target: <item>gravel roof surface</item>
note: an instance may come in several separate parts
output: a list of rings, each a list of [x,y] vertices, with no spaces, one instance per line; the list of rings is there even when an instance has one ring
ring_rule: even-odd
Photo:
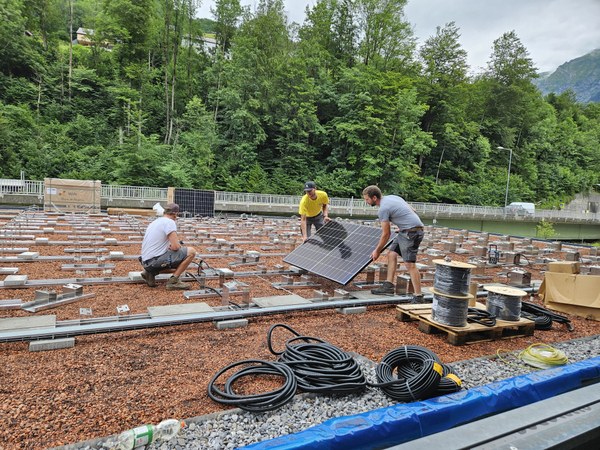
[[[448,344],[445,334],[426,334],[420,331],[417,322],[402,322],[396,318],[396,306],[376,306],[359,315],[345,315],[329,310],[277,315],[251,318],[246,328],[218,330],[212,322],[75,337],[74,348],[30,353],[27,342],[0,343],[0,402],[0,449],[37,449],[63,445],[110,435],[146,423],[157,423],[166,418],[191,418],[230,409],[209,399],[206,392],[209,380],[223,366],[244,359],[275,360],[266,343],[267,332],[274,323],[285,323],[302,334],[317,337],[376,362],[392,349],[409,344],[430,348],[446,363],[461,361],[502,351],[521,350],[538,341],[551,344],[600,334],[600,322],[569,315],[575,330],[570,333],[564,325],[556,324],[548,331],[536,330],[533,336],[475,343],[459,346]],[[130,272],[139,272],[142,268],[135,259],[109,259],[109,252],[122,251],[126,257],[139,255],[142,234],[149,219],[136,216],[47,216],[57,224],[35,225],[44,219],[42,213],[23,213],[15,218],[0,216],[0,259],[12,255],[6,248],[25,247],[43,256],[90,255],[69,250],[93,247],[106,250],[92,255],[93,260],[19,262],[2,260],[0,268],[15,267],[31,281],[89,277],[127,277]],[[281,260],[300,242],[298,219],[228,218],[178,220],[186,244],[195,246],[204,259],[203,268],[229,268],[235,272],[257,270],[256,266],[231,266],[241,261],[238,255],[249,250],[260,251],[259,264],[269,271],[287,266]],[[147,307],[202,302],[214,307],[222,306],[221,297],[186,300],[180,291],[167,291],[162,279],[156,289],[150,289],[143,282],[84,285],[84,293],[95,293],[93,297],[34,314],[39,316],[51,314],[59,321],[91,318],[81,315],[81,308],[92,308],[92,319],[117,315],[117,307],[127,304],[132,315],[147,313]],[[446,255],[457,261],[466,261],[473,256],[472,249],[480,235],[472,232],[458,245],[459,253],[444,250],[446,240],[465,232],[426,227],[432,243],[423,248],[417,262],[427,264]],[[293,293],[308,299],[315,298],[315,288],[282,291],[271,285],[282,277],[263,275],[239,278],[250,287],[250,298],[281,295]],[[0,300],[17,299],[31,302],[39,289],[61,291],[61,286],[0,289]],[[551,251],[547,242],[533,241],[530,245],[540,249],[540,258],[564,259],[566,250],[578,251],[584,261],[589,253],[588,248],[563,246],[562,251]],[[482,282],[507,283],[507,273],[515,265],[485,266]],[[115,263],[115,269],[86,271],[85,275],[66,270],[64,264],[84,263]],[[546,264],[531,257],[522,259],[519,267],[531,273],[532,280],[542,280]],[[360,290],[352,283],[342,286],[319,277],[310,278],[332,296],[335,289]],[[36,226],[54,228],[52,233],[33,230],[37,237],[47,237],[50,243],[43,244],[20,237]],[[0,309],[0,318],[28,317],[33,313],[17,309]],[[104,246],[102,236],[117,239],[117,244]],[[102,237],[92,244],[84,243],[88,234]],[[290,336],[281,333],[277,342],[280,348]],[[490,242],[502,243],[506,237],[490,236]],[[219,288],[219,280],[207,280],[207,286]],[[360,273],[353,282],[366,280],[366,273]],[[522,244],[519,239],[511,238],[517,247]]]

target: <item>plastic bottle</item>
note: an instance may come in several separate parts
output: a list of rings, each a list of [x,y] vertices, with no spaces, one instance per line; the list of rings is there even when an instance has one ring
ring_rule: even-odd
[[[123,432],[116,437],[115,441],[110,443],[109,446],[112,450],[132,450],[160,440],[167,441],[177,435],[180,430],[184,426],[184,422],[176,419],[167,419],[156,425],[143,425]]]

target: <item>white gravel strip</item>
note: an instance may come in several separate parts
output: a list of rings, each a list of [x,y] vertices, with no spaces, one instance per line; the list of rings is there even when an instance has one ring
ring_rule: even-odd
[[[186,419],[186,426],[175,439],[168,442],[157,442],[148,446],[146,450],[185,450],[212,449],[217,450],[232,449],[284,435],[301,431],[335,417],[353,415],[397,404],[377,388],[368,388],[360,395],[348,395],[340,397],[311,394],[297,395],[293,401],[276,410],[258,414],[236,409],[204,416]],[[468,389],[539,370],[524,363],[516,358],[517,353],[513,352],[500,358],[486,357],[463,361],[450,364],[463,382],[463,388]],[[554,344],[553,348],[564,351],[571,363],[586,360],[600,355],[600,335],[581,339]],[[64,450],[82,450],[103,449],[106,438],[58,447]],[[374,362],[356,356],[369,382],[375,382]]]

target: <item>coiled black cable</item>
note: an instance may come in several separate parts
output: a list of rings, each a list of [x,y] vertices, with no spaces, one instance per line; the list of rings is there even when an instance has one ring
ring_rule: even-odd
[[[496,316],[485,310],[484,310],[478,308],[468,307],[467,322],[472,323],[477,323],[488,327],[492,327],[496,325]]]
[[[260,412],[272,410],[282,406],[292,400],[297,388],[297,383],[294,374],[290,368],[282,363],[259,360],[243,360],[224,367],[213,376],[208,385],[208,396],[213,400],[219,403],[233,405],[250,412]],[[284,379],[282,386],[276,389],[263,393],[246,395],[235,392],[235,383],[246,377],[257,377],[259,376],[278,376]],[[217,381],[223,374],[237,367],[242,367],[227,379],[222,388],[217,387]]]
[[[435,394],[443,374],[443,368],[437,356],[429,350],[423,347],[411,345],[407,345],[388,352],[376,367],[377,384],[369,384],[373,386],[380,387],[389,397],[395,400],[407,402],[429,398]]]
[[[520,319],[522,307],[521,297],[513,295],[502,294],[497,292],[489,291],[487,301],[487,310],[492,314],[498,317],[502,320],[511,321],[517,321]]]
[[[269,350],[278,357],[278,361],[290,367],[297,379],[298,387],[305,392],[337,394],[347,394],[361,391],[366,388],[367,381],[360,367],[351,355],[331,344],[316,337],[302,336],[292,328],[284,324],[276,324],[270,327],[267,336],[267,342]],[[286,341],[284,351],[277,351],[273,349],[272,342],[273,331],[278,328],[285,328],[296,336]]]
[[[438,292],[443,294],[459,296],[464,296],[469,294],[470,274],[470,268],[464,267],[454,267],[441,262],[435,264],[436,266],[434,276],[434,289]]]
[[[535,329],[542,330],[548,330],[552,328],[552,323],[553,323],[552,319],[547,315],[543,314],[536,314],[525,311],[522,310],[521,315],[522,317],[530,320],[535,323]]]
[[[434,396],[438,396],[460,391],[462,388],[462,381],[454,371],[451,367],[445,364],[441,364],[443,369],[442,377],[436,390]]]
[[[539,305],[530,302],[522,301],[522,312],[527,313],[528,318],[534,315],[535,327],[536,329],[547,330],[551,328],[553,320],[554,322],[565,324],[569,332],[575,330],[570,320],[570,319],[557,313],[551,311]],[[539,323],[539,329],[538,326],[538,321]]]
[[[469,298],[448,297],[444,295],[434,292],[433,296],[433,300],[431,318],[436,322],[446,325],[458,327],[462,327],[467,325],[468,307]]]

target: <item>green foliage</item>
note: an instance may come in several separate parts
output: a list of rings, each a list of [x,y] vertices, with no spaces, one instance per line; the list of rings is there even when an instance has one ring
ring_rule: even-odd
[[[94,179],[115,183],[301,195],[303,181],[313,179],[332,196],[359,196],[366,185],[377,184],[387,193],[397,193],[412,201],[504,205],[509,153],[498,146],[512,150],[508,201],[531,201],[546,207],[557,206],[600,182],[600,108],[597,103],[580,104],[572,91],[543,98],[532,83],[537,73],[526,49],[513,30],[496,39],[486,71],[470,79],[458,27],[452,21],[440,28],[417,50],[404,10],[407,0],[318,0],[308,8],[304,24],[288,24],[283,0],[259,0],[255,8],[241,7],[239,0],[218,0],[212,10],[214,20],[196,18],[196,2],[189,0],[77,0],[71,10],[63,0],[0,0],[0,177],[18,177],[22,169],[28,178],[60,177]],[[71,44],[70,27],[93,29],[91,46]],[[205,33],[214,33],[219,48],[209,50],[200,39]]]
[[[536,226],[536,236],[542,239],[547,239],[552,238],[558,236],[554,228],[553,223],[545,221],[543,218]]]

